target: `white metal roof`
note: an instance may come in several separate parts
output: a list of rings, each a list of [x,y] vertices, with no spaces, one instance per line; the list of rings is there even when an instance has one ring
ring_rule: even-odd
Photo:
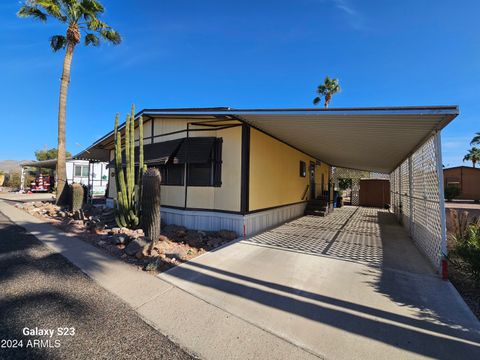
[[[207,116],[236,118],[285,142],[333,166],[387,173],[392,171],[434,133],[439,131],[459,114],[458,106],[424,106],[420,107],[335,108],[331,109],[234,109],[226,108],[188,109],[144,109],[137,116],[143,115],[168,117],[170,115],[177,117]],[[110,137],[111,132],[90,147],[90,152],[96,145]]]

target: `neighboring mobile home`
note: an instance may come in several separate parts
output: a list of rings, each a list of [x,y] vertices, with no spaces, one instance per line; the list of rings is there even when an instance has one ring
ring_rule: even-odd
[[[74,158],[66,160],[67,184],[78,183],[89,186],[91,190],[91,194],[95,197],[101,197],[105,196],[108,184],[108,180],[109,172],[107,168],[108,162],[93,162],[83,159]],[[31,184],[24,184],[24,173],[26,168],[36,168],[38,173],[42,169],[48,169],[49,172],[54,173],[56,168],[57,160],[52,158],[51,160],[24,162],[21,164],[22,172],[22,181],[21,179],[22,190],[29,187]]]
[[[480,201],[480,169],[471,167],[463,166],[454,167],[448,168],[443,169],[444,179],[444,186],[457,186],[460,190],[460,195],[454,198],[461,200],[471,200]]]
[[[229,108],[145,109],[136,115],[136,120],[142,115],[144,126],[144,153],[147,166],[158,167],[162,174],[162,219],[167,223],[179,224],[194,229],[212,230],[227,229],[249,235],[302,215],[309,199],[328,194],[332,166],[390,174],[415,150],[456,116],[458,107],[413,107],[326,109],[233,109]],[[114,155],[114,133],[110,132],[76,157],[112,162]],[[116,196],[114,167],[110,166],[108,203],[111,207]],[[138,127],[135,131],[138,145]]]

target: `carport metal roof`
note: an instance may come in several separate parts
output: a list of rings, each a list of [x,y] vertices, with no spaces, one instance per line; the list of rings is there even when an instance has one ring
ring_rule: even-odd
[[[19,165],[22,167],[30,167],[47,168],[54,169],[56,168],[57,160],[55,159],[49,159],[51,160],[36,161],[24,162]]]
[[[423,106],[419,107],[384,107],[319,109],[315,108],[289,109],[242,109],[220,108],[158,109],[146,109],[137,114],[136,119],[140,116],[156,117],[234,119],[244,122],[279,139],[316,158],[334,166],[387,173],[391,172],[433,134],[441,130],[459,114],[458,106]],[[102,145],[114,135],[112,131],[76,157],[81,157],[83,153],[93,154],[97,151],[102,151]]]

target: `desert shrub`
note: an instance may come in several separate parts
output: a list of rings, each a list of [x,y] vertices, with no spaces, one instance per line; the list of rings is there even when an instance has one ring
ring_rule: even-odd
[[[458,264],[461,268],[473,278],[477,283],[480,282],[480,227],[478,219],[470,225],[462,238],[455,237],[456,243],[454,254],[461,260]]]
[[[449,185],[445,187],[444,192],[444,196],[447,201],[450,201],[460,195],[460,188],[456,185]]]
[[[6,174],[4,184],[4,186],[13,188],[17,189],[20,188],[21,178],[20,173],[16,172],[14,172]]]

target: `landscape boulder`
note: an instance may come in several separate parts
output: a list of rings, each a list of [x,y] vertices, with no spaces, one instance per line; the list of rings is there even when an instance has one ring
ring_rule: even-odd
[[[147,246],[150,242],[149,238],[143,237],[138,237],[129,243],[125,249],[125,253],[130,256],[135,256],[138,252],[143,250],[143,248]]]

